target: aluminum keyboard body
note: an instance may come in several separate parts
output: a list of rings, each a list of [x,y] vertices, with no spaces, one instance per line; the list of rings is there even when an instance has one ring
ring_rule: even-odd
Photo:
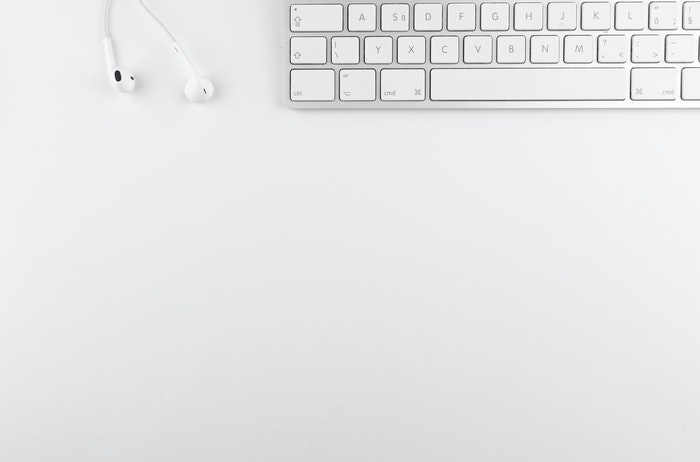
[[[410,108],[700,108],[700,2],[626,2],[441,1],[374,1],[284,0],[284,100],[289,107],[315,109]]]

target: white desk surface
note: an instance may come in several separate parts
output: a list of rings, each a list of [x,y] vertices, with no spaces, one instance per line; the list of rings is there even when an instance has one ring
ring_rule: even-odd
[[[120,62],[133,68],[142,82],[137,95],[115,95],[106,82],[101,45],[101,1],[0,1],[0,460],[4,462],[229,462],[698,462],[700,451],[700,111],[584,111],[296,112],[282,108],[279,44],[281,9],[278,1],[151,1],[198,63],[218,83],[219,97],[209,105],[191,106],[181,96],[186,77],[163,36],[133,2],[115,1],[114,29]]]

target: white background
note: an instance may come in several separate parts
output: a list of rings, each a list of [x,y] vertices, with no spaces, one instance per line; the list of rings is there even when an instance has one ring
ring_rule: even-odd
[[[132,67],[140,81],[138,92],[127,97],[111,91],[103,68],[100,1],[0,0],[0,461],[5,462],[239,461],[244,462],[621,462],[697,462],[700,451],[700,111],[576,111],[297,112],[281,107],[281,3],[273,0],[150,1],[203,69],[215,80],[220,94],[210,105],[192,106],[181,96],[187,76],[162,35],[132,1],[116,1],[113,25],[120,64]]]

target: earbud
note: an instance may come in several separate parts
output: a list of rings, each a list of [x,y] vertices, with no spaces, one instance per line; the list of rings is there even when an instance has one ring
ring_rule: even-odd
[[[112,85],[119,91],[123,93],[129,93],[134,91],[136,83],[135,78],[132,73],[127,69],[118,67],[114,67],[111,79],[112,81]]]
[[[190,102],[198,103],[207,101],[213,97],[215,91],[214,86],[211,80],[205,77],[196,75],[188,80],[185,90],[185,95]]]
[[[109,37],[105,37],[103,41],[104,42],[105,56],[108,74],[112,86],[120,92],[125,93],[130,93],[135,89],[136,83],[135,77],[131,71],[125,68],[120,67],[116,65],[112,41]]]
[[[189,57],[177,42],[173,42],[172,45],[175,52],[181,57],[188,68],[192,76],[187,82],[184,93],[186,97],[190,102],[199,103],[207,101],[213,97],[215,92],[214,85],[210,79],[201,75],[200,74]]]

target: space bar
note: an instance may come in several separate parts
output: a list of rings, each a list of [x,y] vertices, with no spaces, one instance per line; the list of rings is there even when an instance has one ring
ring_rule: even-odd
[[[629,94],[628,72],[623,68],[492,68],[488,69],[436,69],[431,72],[431,99],[435,101],[600,101],[625,100]]]

